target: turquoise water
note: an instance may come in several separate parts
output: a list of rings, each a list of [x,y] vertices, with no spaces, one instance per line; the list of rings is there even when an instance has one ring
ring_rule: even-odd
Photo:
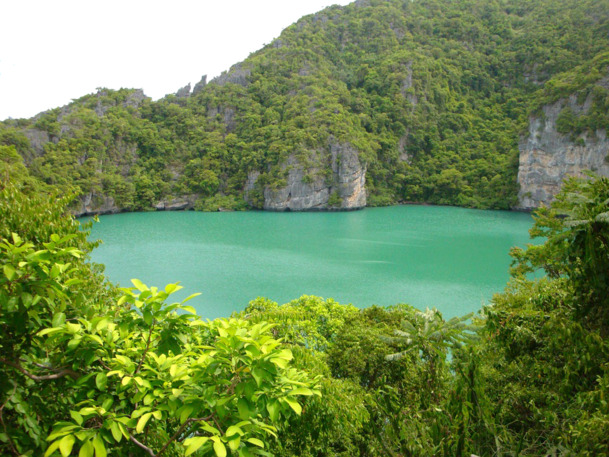
[[[191,302],[201,316],[212,319],[243,309],[249,301],[259,296],[267,297],[282,304],[305,294],[333,298],[341,303],[351,303],[359,307],[407,303],[422,309],[435,306],[448,317],[477,310],[497,292],[502,291],[508,279],[509,248],[526,245],[532,220],[528,214],[496,211],[483,211],[449,207],[417,206],[398,206],[351,212],[283,213],[263,212],[204,213],[198,212],[169,212],[129,213],[100,217],[100,223],[94,224],[91,239],[102,239],[103,244],[93,252],[93,261],[106,264],[106,276],[113,282],[130,287],[130,278],[138,278],[147,284],[162,287],[167,283],[180,281],[185,289],[175,296],[181,299],[194,292],[203,293]]]

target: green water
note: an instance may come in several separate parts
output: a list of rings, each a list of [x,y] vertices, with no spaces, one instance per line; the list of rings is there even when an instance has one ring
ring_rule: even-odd
[[[178,299],[197,291],[203,294],[191,302],[203,317],[216,318],[244,308],[250,300],[262,295],[283,304],[304,294],[333,298],[341,303],[352,303],[359,307],[405,303],[421,308],[435,306],[448,317],[477,310],[505,286],[508,276],[510,246],[526,244],[532,220],[528,214],[493,211],[482,211],[448,207],[400,206],[368,209],[355,212],[301,213],[244,212],[224,213],[174,212],[131,213],[100,217],[100,223],[94,225],[91,238],[103,240],[103,244],[93,252],[93,261],[105,264],[107,278],[124,286],[130,286],[130,278],[137,278],[149,285],[163,286],[168,283],[180,281],[185,288]]]

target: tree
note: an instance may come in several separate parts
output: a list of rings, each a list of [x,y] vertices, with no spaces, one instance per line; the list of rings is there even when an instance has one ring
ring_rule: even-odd
[[[61,455],[65,457],[78,450],[79,456],[133,455],[135,451],[152,456],[171,455],[266,455],[265,449],[285,419],[302,411],[299,398],[319,394],[316,381],[301,371],[291,367],[292,352],[271,335],[271,324],[232,319],[203,322],[185,302],[166,304],[166,300],[181,287],[173,283],[160,290],[133,279],[134,288],[118,291],[100,281],[92,265],[83,261],[90,246],[78,223],[62,212],[52,200],[29,198],[10,186],[0,192],[0,208],[7,208],[0,240],[0,448],[2,455]],[[40,227],[21,227],[7,199],[12,197],[17,200],[16,208],[23,210],[22,220],[37,220],[28,216],[28,211],[40,211],[50,219],[47,224],[42,218]],[[44,238],[45,225],[61,230]],[[5,230],[16,225],[23,235],[14,232],[6,238]]]
[[[609,178],[591,174],[586,178],[571,178],[565,182],[563,188],[549,209],[543,208],[536,213],[534,225],[530,232],[532,237],[546,237],[545,243],[537,246],[530,246],[525,250],[515,248],[511,254],[515,257],[513,274],[520,275],[542,268],[551,277],[566,276],[575,292],[576,306],[581,314],[603,325],[609,312]]]

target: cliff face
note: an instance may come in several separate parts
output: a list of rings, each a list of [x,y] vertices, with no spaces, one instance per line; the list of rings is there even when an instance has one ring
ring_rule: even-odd
[[[285,186],[276,189],[266,186],[263,192],[265,210],[280,211],[337,210],[351,210],[364,208],[366,204],[366,192],[365,187],[366,167],[362,165],[359,159],[357,150],[347,143],[343,144],[332,141],[329,146],[329,154],[318,153],[315,158],[322,161],[321,165],[306,165],[302,163],[293,155],[289,157],[285,165],[287,172],[287,182]],[[246,189],[253,189],[258,174],[250,175]],[[326,160],[330,161],[329,167],[322,164]]]
[[[609,176],[609,165],[608,161],[609,141],[606,130],[598,130],[593,133],[584,133],[576,138],[560,133],[557,127],[557,121],[563,109],[570,109],[575,115],[586,114],[591,104],[590,97],[582,104],[578,104],[574,95],[567,99],[560,100],[553,104],[543,107],[543,116],[530,116],[528,137],[521,140],[519,147],[520,153],[518,179],[520,187],[517,209],[529,210],[550,204],[559,190],[564,179],[570,176],[582,176],[586,169],[601,175]]]

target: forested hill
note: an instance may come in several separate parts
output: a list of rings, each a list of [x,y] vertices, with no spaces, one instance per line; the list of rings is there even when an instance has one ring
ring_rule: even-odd
[[[579,155],[591,148],[602,155],[609,121],[609,0],[359,0],[345,7],[333,6],[290,25],[277,39],[210,83],[200,82],[154,103],[137,90],[103,90],[30,119],[10,120],[0,124],[0,162],[13,176],[29,174],[30,186],[78,186],[83,196],[75,210],[78,214],[126,210],[195,208],[207,210],[253,208],[276,209],[346,209],[408,201],[487,208],[508,208],[518,205],[518,170],[520,157],[537,164],[526,152],[541,148],[524,140],[539,136],[530,126],[547,118],[556,123],[557,136],[547,140]],[[527,186],[520,202],[536,193],[535,179],[540,169],[527,169],[519,180]],[[555,190],[543,188],[537,202]],[[545,166],[558,166],[549,160]]]

